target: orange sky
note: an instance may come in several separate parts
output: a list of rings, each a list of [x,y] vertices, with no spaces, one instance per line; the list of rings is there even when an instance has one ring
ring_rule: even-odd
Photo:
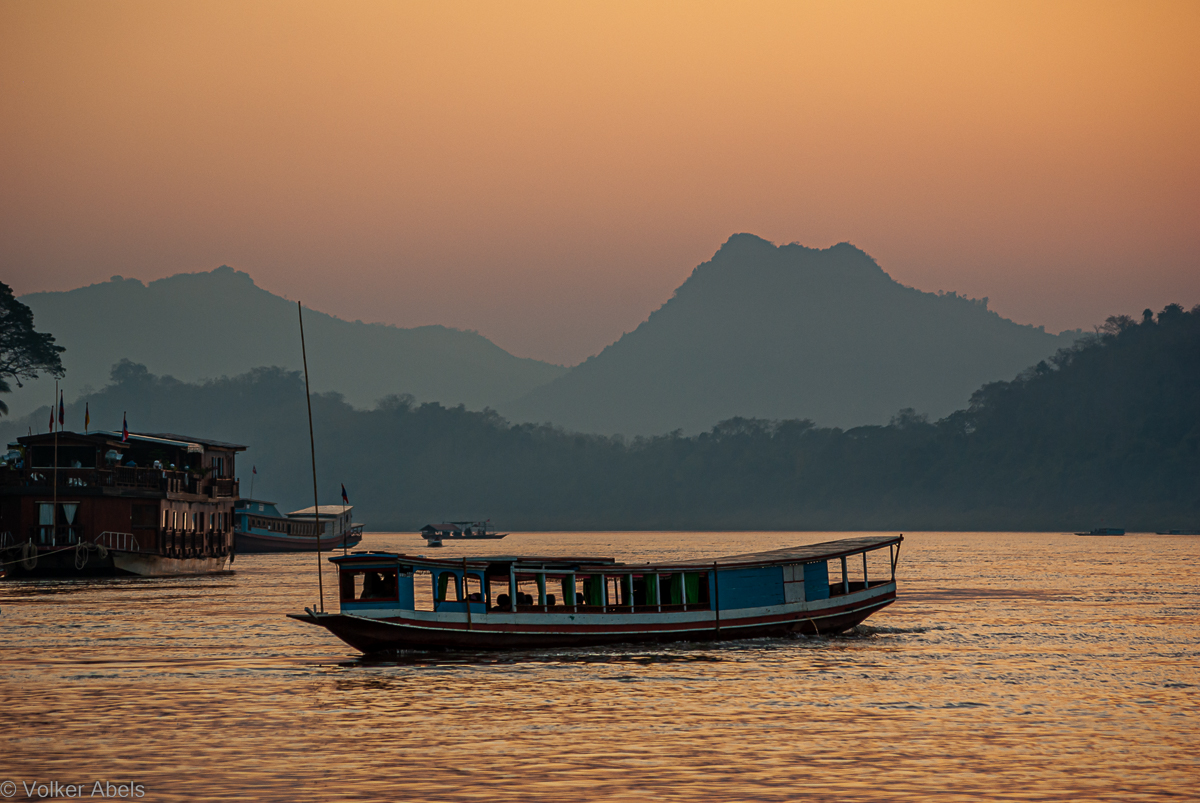
[[[1052,329],[1090,327],[1110,314],[1200,300],[1200,3],[460,3],[39,2],[0,3],[0,277],[19,293],[79,286],[119,274],[146,279],[229,264],[250,273],[262,287],[343,317],[405,325],[438,323],[478,330],[516,354],[573,364],[633,328],[734,231],[817,246],[853,241],[904,284],[989,297],[999,313]]]

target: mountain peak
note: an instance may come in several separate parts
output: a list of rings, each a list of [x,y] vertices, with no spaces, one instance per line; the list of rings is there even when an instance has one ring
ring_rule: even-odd
[[[695,433],[729,417],[810,418],[823,425],[847,427],[885,423],[903,407],[938,417],[962,407],[979,385],[1008,377],[1054,352],[1063,343],[1055,336],[1005,320],[978,302],[942,297],[902,285],[887,274],[871,256],[847,241],[823,249],[794,244],[778,246],[751,233],[733,234],[709,260],[699,265],[668,301],[637,328],[571,372],[501,410],[514,419],[552,422],[576,430],[634,435],[667,432],[680,427]]]

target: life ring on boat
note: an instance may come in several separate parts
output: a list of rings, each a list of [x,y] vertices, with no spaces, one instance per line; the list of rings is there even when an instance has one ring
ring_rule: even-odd
[[[33,570],[37,564],[38,557],[36,548],[31,541],[26,541],[22,547],[22,551],[21,566],[27,570]]]

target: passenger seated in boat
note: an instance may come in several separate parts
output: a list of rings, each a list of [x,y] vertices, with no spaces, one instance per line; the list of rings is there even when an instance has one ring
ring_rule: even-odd
[[[508,594],[499,594],[496,599],[497,604],[493,607],[493,611],[510,610],[510,603],[511,599]]]
[[[555,606],[556,602],[556,596],[553,594],[546,594],[546,606]]]
[[[363,586],[360,599],[369,599],[381,596],[383,591],[383,578],[376,572],[367,572],[364,576]]]
[[[581,592],[576,592],[576,605],[582,605],[586,604],[584,594]]]
[[[479,592],[473,592],[466,597],[469,602],[483,602],[482,594]]]

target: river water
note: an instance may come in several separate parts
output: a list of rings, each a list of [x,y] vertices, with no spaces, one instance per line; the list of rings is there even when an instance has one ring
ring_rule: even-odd
[[[318,600],[314,555],[239,556],[230,575],[167,580],[0,582],[0,778],[16,784],[14,799],[37,799],[40,793],[99,797],[129,783],[142,800],[635,801],[988,801],[1175,801],[1200,799],[1200,537],[1139,535],[1092,539],[1058,534],[906,533],[897,573],[900,599],[845,637],[475,655],[415,655],[400,661],[367,661],[325,631],[283,617]],[[627,559],[716,556],[843,537],[816,533],[538,533],[466,548],[473,554],[581,552]],[[428,552],[412,534],[368,534],[361,547]],[[326,573],[326,607],[336,609],[332,576]],[[459,557],[464,545],[451,545],[439,554]]]

